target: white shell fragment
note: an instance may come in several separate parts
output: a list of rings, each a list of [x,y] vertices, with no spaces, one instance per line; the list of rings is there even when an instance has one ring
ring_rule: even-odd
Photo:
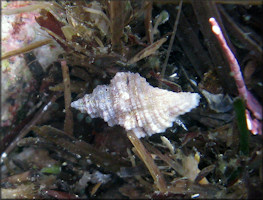
[[[110,85],[99,85],[94,89],[92,94],[87,94],[82,98],[71,103],[72,107],[89,114],[92,118],[99,117],[103,118],[107,122],[109,126],[119,125],[124,127],[127,130],[132,130],[138,138],[152,135],[152,134],[164,132],[166,128],[171,127],[173,123],[178,116],[183,114],[198,106],[200,97],[197,93],[183,92],[177,93],[151,86],[146,80],[137,73],[125,72],[118,72],[111,81]]]

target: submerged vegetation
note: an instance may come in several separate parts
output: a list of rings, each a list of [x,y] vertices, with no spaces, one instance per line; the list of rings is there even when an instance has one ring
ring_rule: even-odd
[[[261,1],[223,1],[216,0],[206,1],[87,1],[21,1],[3,2],[2,9],[3,20],[1,68],[2,76],[1,85],[2,89],[1,106],[1,198],[59,198],[115,198],[135,199],[140,198],[170,198],[174,199],[191,198],[225,198],[238,199],[262,197],[263,176],[262,151],[262,100],[262,56],[263,14]],[[120,126],[109,127],[102,119],[93,118],[70,107],[71,102],[81,98],[99,85],[107,85],[117,72],[129,72],[140,73],[153,86],[175,92],[194,92],[201,96],[199,106],[190,112],[178,117],[173,126],[163,133],[155,134],[150,137],[139,138],[131,131],[127,131]]]

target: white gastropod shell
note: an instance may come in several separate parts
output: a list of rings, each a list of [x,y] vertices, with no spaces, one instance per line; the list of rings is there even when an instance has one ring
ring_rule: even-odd
[[[164,132],[166,128],[171,127],[178,116],[183,114],[198,106],[200,97],[197,93],[182,92],[177,93],[151,86],[146,80],[137,73],[125,72],[118,72],[111,81],[110,85],[99,85],[94,89],[92,94],[87,94],[82,98],[71,103],[72,107],[89,114],[92,118],[99,117],[103,118],[107,122],[109,126],[119,125],[124,127],[127,130],[132,130],[138,138],[153,135],[151,134]]]

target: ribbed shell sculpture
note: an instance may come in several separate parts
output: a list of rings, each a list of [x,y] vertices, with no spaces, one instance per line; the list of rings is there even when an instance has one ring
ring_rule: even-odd
[[[88,113],[93,118],[99,117],[104,119],[108,124],[110,126],[119,125],[123,127],[127,130],[132,130],[136,135],[139,138],[152,135],[152,134],[164,132],[166,128],[171,127],[177,116],[184,114],[199,105],[200,96],[196,93],[183,92],[177,93],[151,86],[146,80],[137,73],[125,72],[118,72],[108,85],[99,85],[94,89],[92,94],[87,94],[82,98],[71,103],[72,107],[77,109],[84,113]]]

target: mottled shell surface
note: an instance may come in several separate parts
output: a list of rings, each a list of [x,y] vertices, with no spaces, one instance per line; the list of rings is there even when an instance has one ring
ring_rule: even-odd
[[[110,85],[99,85],[94,89],[92,94],[86,94],[83,98],[71,103],[72,107],[77,109],[84,113],[88,113],[92,118],[101,117],[107,122],[109,126],[119,125],[123,127],[127,130],[132,130],[138,138],[152,135],[152,134],[164,132],[166,128],[171,127],[178,116],[183,114],[198,106],[200,97],[197,93],[182,92],[177,93],[151,86],[146,80],[137,73],[125,72],[118,72],[111,81]]]

